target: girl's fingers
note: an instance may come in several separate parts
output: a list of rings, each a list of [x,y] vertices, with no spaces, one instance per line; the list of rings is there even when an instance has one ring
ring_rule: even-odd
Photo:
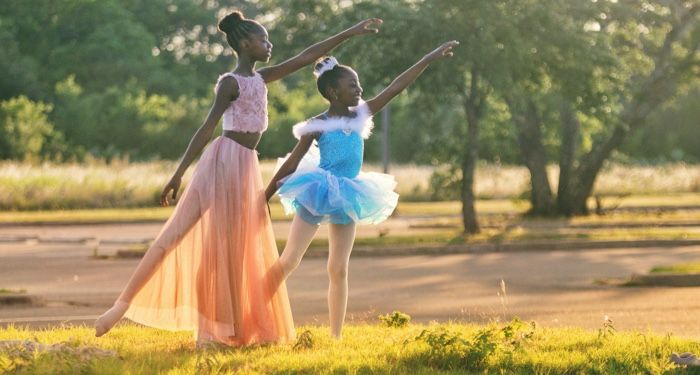
[[[459,42],[455,40],[452,41],[444,43],[441,47],[442,51],[442,56],[447,57],[452,57],[453,53],[452,49],[460,44],[459,43]]]
[[[373,18],[367,20],[363,22],[363,28],[366,30],[376,33],[379,32],[377,28],[370,27],[372,26],[376,26],[377,27],[383,23],[383,20],[382,20],[378,18]]]
[[[452,41],[447,43],[443,46],[447,49],[450,49],[459,45],[459,42],[455,41]]]
[[[455,40],[447,42],[442,45],[443,48],[448,49],[455,47],[459,45],[459,42]]]

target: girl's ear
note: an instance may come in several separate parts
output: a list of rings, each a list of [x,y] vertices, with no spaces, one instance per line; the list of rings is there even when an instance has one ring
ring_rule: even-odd
[[[250,46],[250,42],[248,38],[242,38],[239,42],[239,47],[242,49],[248,49]]]

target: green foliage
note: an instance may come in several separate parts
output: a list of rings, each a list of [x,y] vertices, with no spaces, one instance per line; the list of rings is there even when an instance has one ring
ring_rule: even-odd
[[[461,191],[462,185],[461,170],[457,169],[454,165],[443,165],[434,171],[430,178],[430,199],[436,201],[440,201],[457,200],[461,199]]]
[[[678,11],[692,8],[692,0],[608,2],[513,1],[391,1],[365,0],[356,2],[265,0],[234,5],[266,25],[275,48],[272,63],[279,63],[312,44],[366,17],[381,16],[385,21],[379,34],[352,39],[333,52],[342,62],[355,66],[365,89],[365,98],[371,97],[438,43],[452,38],[462,41],[453,59],[430,67],[408,91],[392,102],[391,161],[459,166],[469,140],[466,133],[467,99],[473,94],[485,96],[479,136],[480,159],[513,164],[520,160],[511,114],[530,100],[541,118],[543,144],[550,162],[557,160],[561,136],[558,113],[562,102],[571,104],[582,124],[577,157],[589,151],[597,141],[604,140],[621,121],[625,102],[664,90],[641,85],[656,63],[653,54],[661,49],[665,33],[675,24]],[[127,156],[135,160],[180,157],[211,102],[213,84],[218,74],[231,69],[236,62],[215,24],[228,9],[218,2],[182,0],[106,0],[0,1],[0,101],[23,96],[54,109],[45,115],[55,128],[50,150],[37,157],[80,161],[88,155],[103,157]],[[662,99],[670,103],[662,111],[648,118],[649,130],[637,131],[622,151],[636,161],[700,160],[694,139],[698,138],[697,87],[697,61],[683,55],[695,48],[700,32],[696,26],[682,33],[668,62],[671,79],[658,81],[664,86],[679,81],[679,88]],[[316,92],[310,67],[270,87],[270,128],[259,146],[262,157],[283,156],[294,146],[290,126],[321,111],[326,104]],[[381,117],[377,115],[375,135],[366,144],[367,161],[380,160]],[[2,155],[9,154],[9,145],[3,144]],[[12,158],[25,157],[13,152]]]
[[[182,134],[193,134],[205,115],[208,103],[204,100],[192,100],[185,97],[174,99],[164,95],[149,94],[131,84],[124,88],[111,87],[102,92],[96,93],[87,91],[77,84],[72,75],[56,85],[56,94],[58,105],[54,115],[56,125],[72,144],[72,155],[82,160],[87,153],[110,158],[126,155],[138,160],[159,157],[174,159],[181,155],[190,140]]]
[[[297,338],[297,339],[293,346],[293,350],[303,350],[312,349],[316,340],[314,338],[313,333],[309,330],[304,330]]]
[[[679,93],[678,98],[667,105],[649,118],[649,126],[644,128],[633,134],[622,148],[623,153],[636,162],[657,163],[664,163],[676,161],[683,161],[695,163],[700,162],[700,147],[697,147],[697,140],[700,136],[700,89],[700,83],[689,89]]]
[[[392,314],[380,315],[378,317],[380,321],[381,321],[388,327],[400,328],[405,327],[409,324],[411,319],[410,315],[403,313],[399,311],[393,311]]]
[[[292,136],[292,126],[297,123],[323,112],[327,103],[316,91],[315,85],[305,85],[289,91],[282,83],[276,83],[269,86],[268,99],[270,104],[268,109],[269,119],[269,127],[257,148],[261,158],[272,158],[282,157],[292,150],[297,140]]]
[[[38,79],[38,64],[30,57],[22,54],[19,43],[17,41],[17,28],[15,22],[4,13],[0,13],[0,43],[3,47],[0,50],[0,100],[8,99],[15,96],[26,95],[31,97],[35,97],[39,96],[40,91]]]
[[[425,329],[413,340],[427,344],[428,350],[424,353],[425,361],[430,365],[445,370],[455,369],[482,370],[486,368],[490,358],[499,352],[512,357],[513,351],[518,350],[533,338],[537,326],[533,323],[527,324],[516,318],[513,321],[501,327],[490,326],[477,330],[470,339],[465,338],[459,333],[450,331],[442,326],[431,329]]]
[[[62,144],[62,135],[54,130],[53,126],[47,116],[52,110],[52,105],[39,102],[34,102],[24,96],[15,98],[0,102],[0,159],[14,159],[34,161],[43,159],[60,152]]]

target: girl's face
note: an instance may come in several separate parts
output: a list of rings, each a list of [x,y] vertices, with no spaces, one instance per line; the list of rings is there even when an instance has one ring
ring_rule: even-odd
[[[272,49],[273,45],[269,40],[268,34],[265,28],[261,26],[259,31],[250,34],[248,38],[243,41],[246,51],[255,61],[268,62],[271,56]]]
[[[358,105],[363,91],[359,81],[357,73],[349,68],[337,81],[336,86],[331,89],[331,97],[336,99],[334,101],[338,102],[349,107],[353,107]]]

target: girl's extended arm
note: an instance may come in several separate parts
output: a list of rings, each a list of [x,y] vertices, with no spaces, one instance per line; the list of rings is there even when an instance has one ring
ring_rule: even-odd
[[[269,201],[270,199],[278,189],[277,185],[280,180],[294,172],[298,166],[301,160],[308,150],[316,136],[315,134],[304,134],[300,139],[286,160],[272,178],[265,191],[266,200]]]
[[[460,43],[456,41],[450,41],[443,44],[439,47],[426,55],[416,63],[392,81],[392,83],[383,90],[375,97],[366,102],[372,114],[379,112],[387,103],[402,91],[409,85],[433,62],[443,58],[452,56],[452,48]]]
[[[180,186],[182,177],[193,160],[197,156],[210,140],[217,124],[223,113],[229,105],[231,101],[237,97],[239,88],[236,79],[231,77],[227,77],[222,80],[217,89],[214,102],[204,122],[194,134],[178,167],[171,179],[166,185],[161,195],[161,206],[168,206],[167,196],[172,189],[172,199],[176,199],[177,193]]]
[[[376,18],[372,18],[363,21],[348,29],[325,40],[309,47],[297,55],[279,64],[272,66],[259,69],[258,71],[266,82],[271,82],[282,78],[298,70],[303,67],[312,63],[327,53],[346,40],[354,36],[370,33],[377,33],[378,29],[370,27],[373,25],[380,25],[383,20]]]

